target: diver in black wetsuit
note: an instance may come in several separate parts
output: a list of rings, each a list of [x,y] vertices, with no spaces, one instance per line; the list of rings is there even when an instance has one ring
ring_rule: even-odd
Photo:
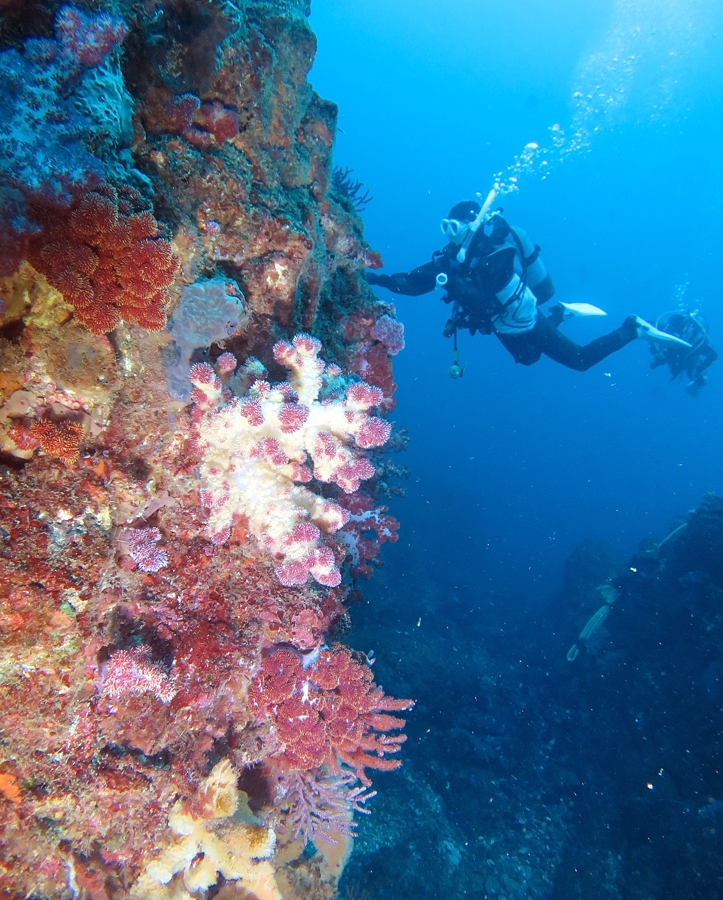
[[[665,332],[680,338],[689,343],[690,349],[674,344],[651,344],[652,359],[651,369],[663,365],[668,365],[673,380],[685,373],[689,380],[684,390],[696,397],[707,382],[706,371],[718,357],[717,352],[710,343],[708,336],[708,325],[704,318],[696,311],[678,311],[661,315],[656,323],[656,327]]]
[[[450,241],[442,250],[434,253],[432,261],[405,273],[386,275],[367,271],[363,274],[369,284],[386,288],[394,293],[415,296],[431,292],[437,285],[446,291],[445,302],[453,304],[452,314],[443,331],[446,337],[462,328],[485,334],[494,333],[519,364],[530,365],[538,361],[543,354],[571,369],[585,371],[639,337],[648,336],[649,324],[635,316],[629,316],[619,328],[583,346],[577,344],[562,334],[558,327],[567,313],[563,306],[553,307],[549,316],[542,315],[537,308],[552,298],[555,288],[540,257],[540,248],[532,243],[521,228],[509,225],[498,211],[479,222],[480,206],[476,201],[462,201],[454,206],[442,223],[442,231]]]

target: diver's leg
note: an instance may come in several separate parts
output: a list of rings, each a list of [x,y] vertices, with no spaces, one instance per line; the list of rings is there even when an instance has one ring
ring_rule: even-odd
[[[494,332],[496,336],[513,357],[516,363],[528,366],[531,365],[539,360],[542,352],[535,341],[532,336],[533,331],[520,334],[510,334]]]
[[[530,335],[541,352],[555,361],[569,368],[579,371],[586,371],[611,354],[621,349],[638,337],[638,328],[633,316],[625,320],[623,325],[608,334],[596,339],[585,345],[577,344],[565,336],[545,317],[539,316],[536,324]]]

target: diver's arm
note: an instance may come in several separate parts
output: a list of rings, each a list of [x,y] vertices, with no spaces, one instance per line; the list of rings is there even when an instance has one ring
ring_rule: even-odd
[[[530,285],[530,289],[537,299],[538,306],[547,302],[555,295],[555,287],[550,275],[547,273],[543,281],[536,285]]]
[[[416,268],[408,273],[398,273],[390,275],[380,274],[367,270],[363,272],[364,279],[371,285],[385,288],[396,294],[412,296],[418,296],[432,291],[436,285],[436,277],[442,269],[442,265],[438,259],[433,259],[432,261]]]

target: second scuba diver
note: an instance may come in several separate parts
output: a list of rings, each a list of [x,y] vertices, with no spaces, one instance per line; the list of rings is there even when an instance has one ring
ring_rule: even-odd
[[[386,288],[397,294],[419,296],[440,287],[446,291],[445,302],[452,303],[452,314],[443,332],[448,338],[461,328],[485,334],[494,333],[518,363],[530,365],[538,361],[543,354],[571,369],[585,371],[639,337],[654,339],[667,337],[638,316],[628,316],[619,328],[584,345],[575,343],[559,331],[559,326],[573,305],[561,304],[552,308],[549,315],[542,314],[538,307],[552,299],[555,289],[540,256],[540,248],[533,244],[521,228],[509,225],[499,211],[487,215],[478,202],[469,200],[455,204],[442,222],[442,230],[449,242],[443,249],[434,253],[431,261],[406,273],[388,275],[367,271],[363,274],[369,284]]]
[[[651,343],[652,356],[651,369],[666,364],[671,372],[671,381],[684,374],[690,379],[684,390],[696,397],[707,382],[706,371],[719,355],[709,341],[707,323],[698,311],[688,311],[678,310],[660,316],[656,322],[656,327],[666,333],[679,337],[689,344],[688,349],[682,345]]]

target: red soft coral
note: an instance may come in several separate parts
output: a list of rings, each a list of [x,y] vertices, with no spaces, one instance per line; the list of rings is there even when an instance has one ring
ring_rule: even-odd
[[[168,290],[178,270],[178,262],[168,241],[158,237],[158,224],[150,211],[143,208],[139,195],[131,189],[116,190],[107,184],[87,193],[70,210],[69,216],[38,216],[44,227],[41,235],[32,241],[29,258],[32,263],[74,308],[76,319],[97,335],[114,329],[122,319],[151,330],[162,330],[166,323],[165,309],[170,299]]]
[[[164,105],[165,126],[172,132],[180,135],[193,145],[200,149],[205,149],[236,137],[239,132],[238,114],[233,109],[226,107],[217,100],[203,102],[193,93],[185,93],[172,98]]]
[[[306,771],[325,765],[341,774],[345,766],[351,768],[364,785],[371,784],[364,769],[393,770],[402,765],[398,759],[389,759],[389,754],[397,753],[407,736],[387,733],[400,730],[405,724],[404,720],[387,713],[411,708],[413,701],[390,698],[375,683],[370,669],[341,644],[320,652],[317,660],[305,669],[301,657],[291,650],[281,649],[265,658],[250,688],[249,703],[260,719],[271,719],[280,749],[272,755],[279,764],[290,769]]]
[[[66,421],[57,423],[47,420],[39,420],[32,425],[30,429],[31,438],[38,441],[42,449],[48,456],[60,459],[67,464],[74,463],[79,458],[81,445],[84,434],[83,426],[77,423]]]
[[[56,21],[56,34],[64,55],[71,57],[85,67],[99,66],[113,49],[124,40],[128,30],[122,19],[104,14],[99,14],[91,17],[67,4],[59,11]]]

